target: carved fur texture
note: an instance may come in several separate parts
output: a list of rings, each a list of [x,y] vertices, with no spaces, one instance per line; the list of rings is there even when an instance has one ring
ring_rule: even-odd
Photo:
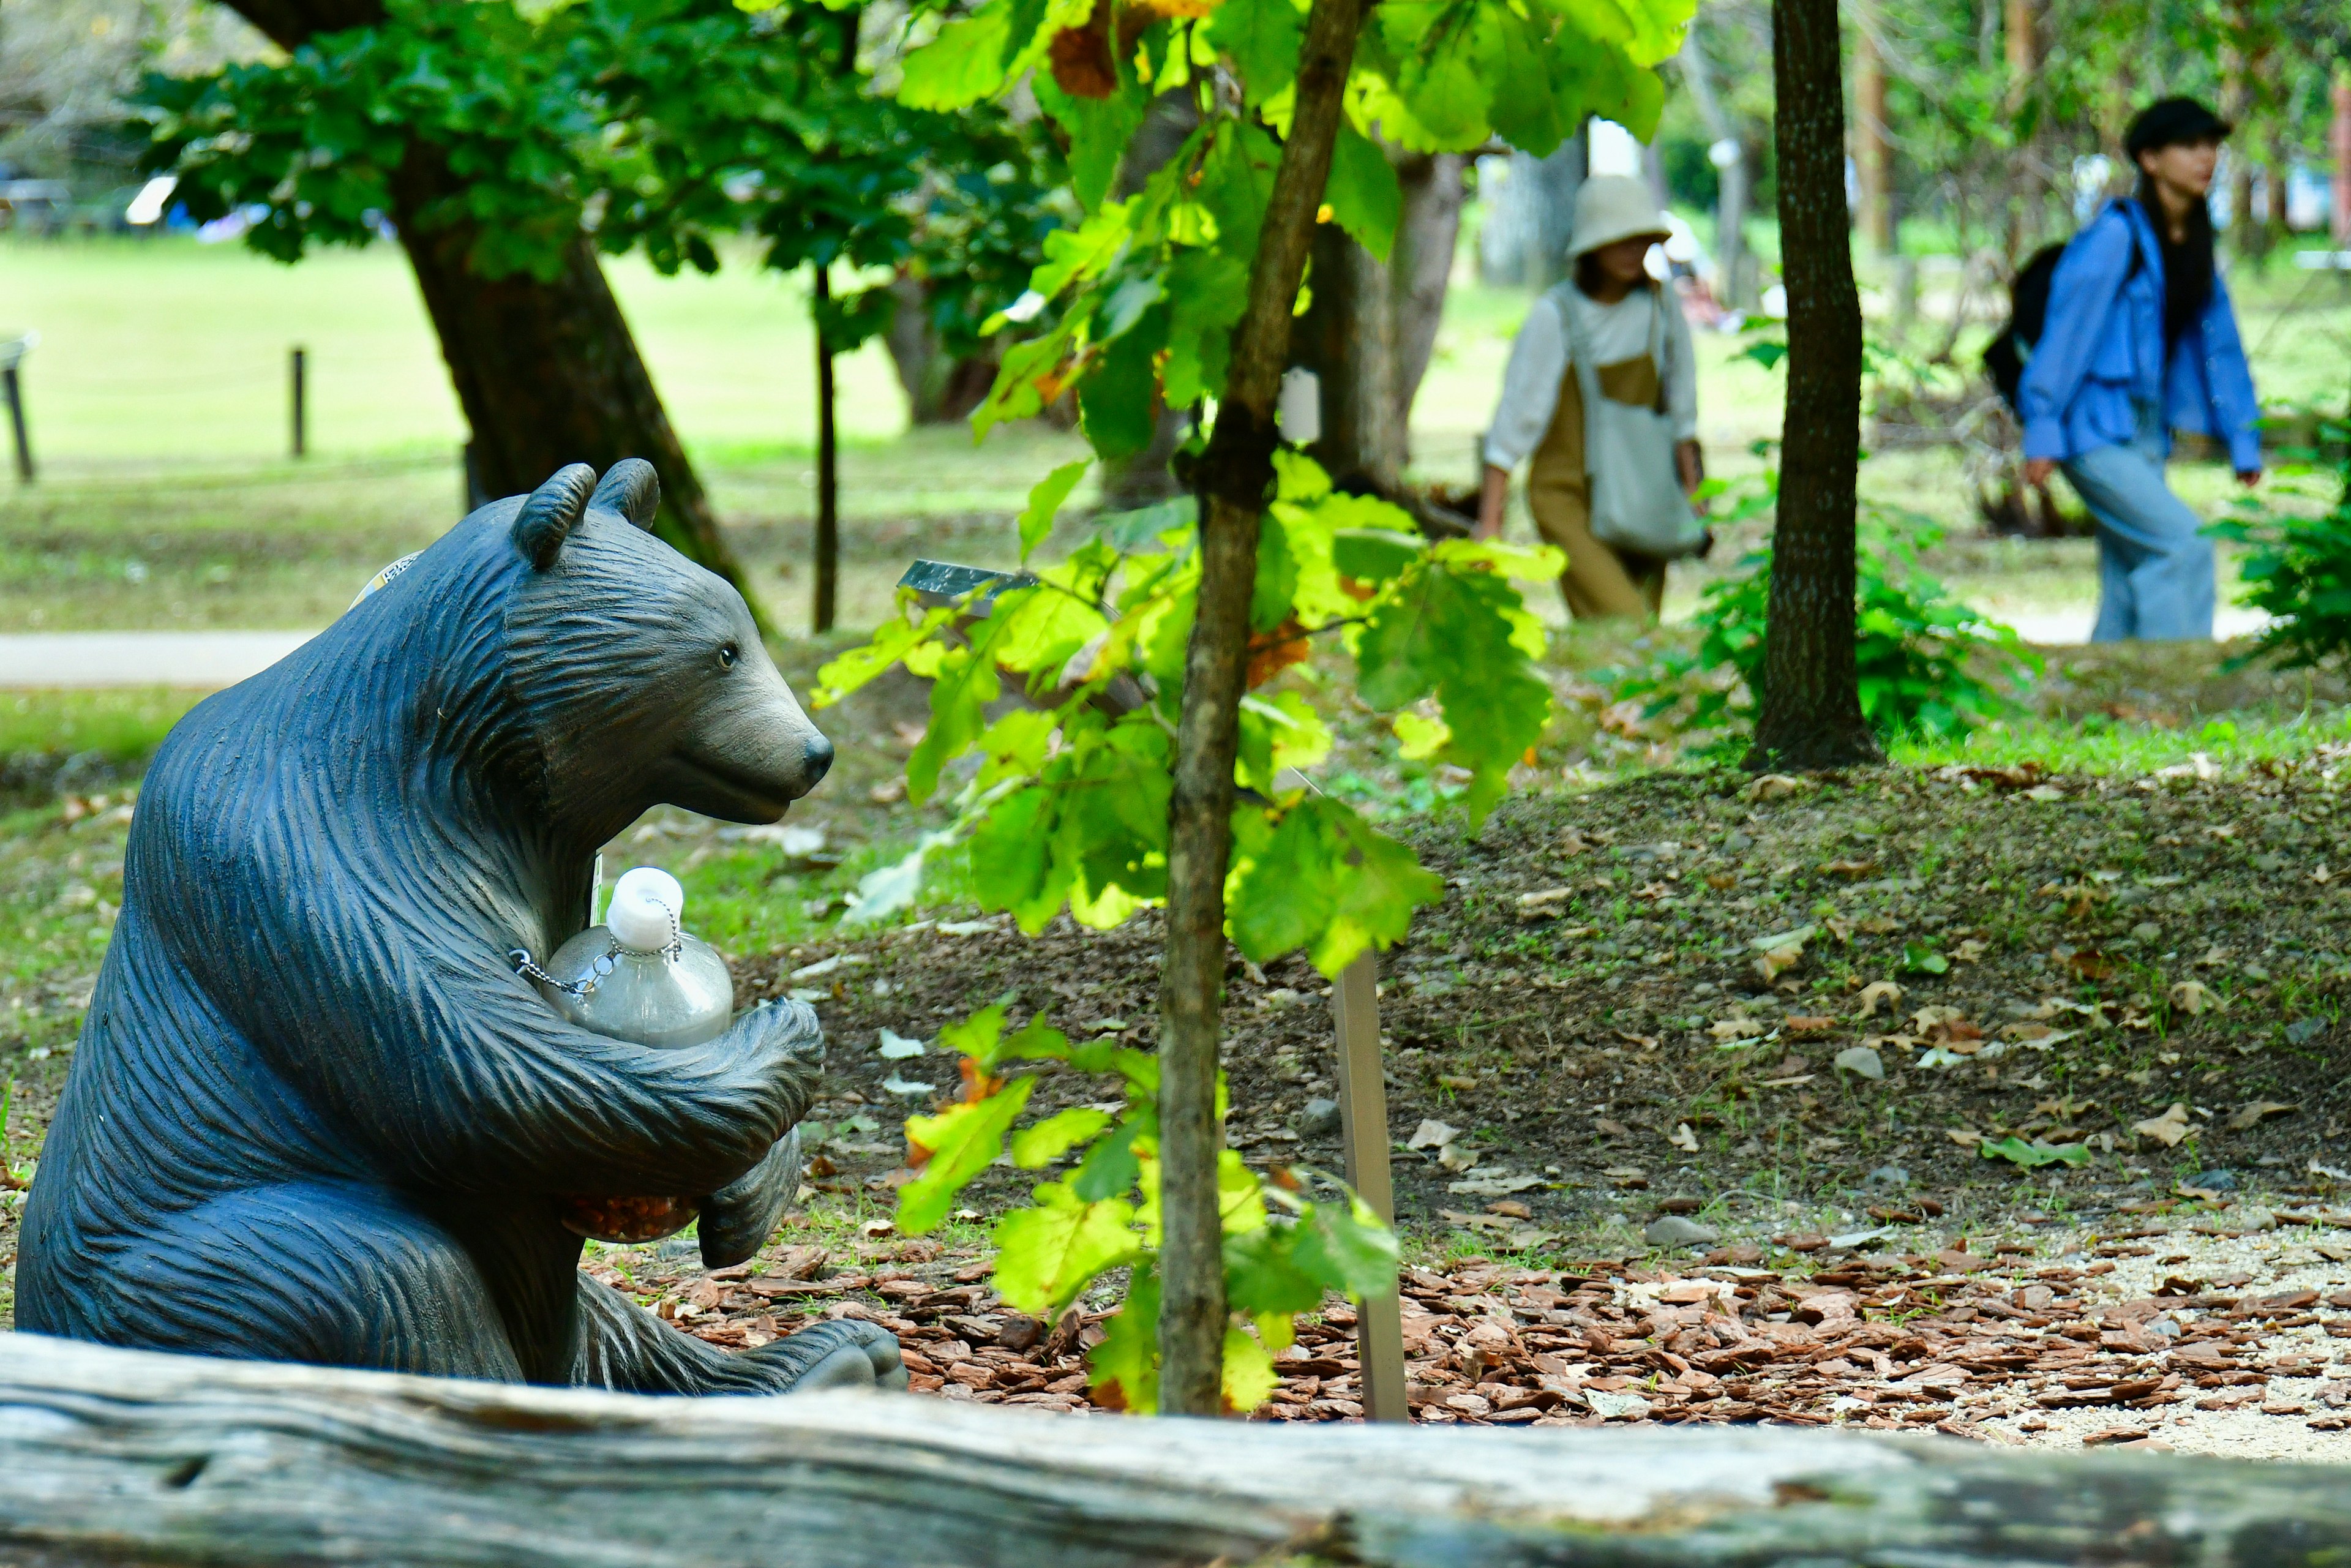
[[[562,1195],[705,1194],[705,1259],[731,1263],[761,1245],[798,1183],[797,1162],[770,1155],[810,1103],[823,1046],[814,1012],[795,1003],[759,1008],[701,1047],[649,1049],[568,1025],[508,964],[517,946],[542,958],[585,925],[594,852],[646,809],[664,801],[738,821],[772,821],[821,778],[832,756],[769,660],[738,593],[643,530],[656,494],[649,466],[631,461],[597,480],[582,465],[472,514],[327,631],[277,666],[197,706],[166,739],[143,786],[127,848],[124,901],[24,1218],[16,1301],[20,1328],[131,1347],[644,1392],[750,1392],[904,1378],[893,1341],[869,1323],[832,1323],[733,1356],[660,1322],[578,1272],[580,1243],[556,1218]]]

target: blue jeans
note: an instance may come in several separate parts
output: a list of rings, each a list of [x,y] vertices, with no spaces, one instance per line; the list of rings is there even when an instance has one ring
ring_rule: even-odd
[[[2129,640],[2210,640],[2215,607],[2215,552],[2198,515],[2168,490],[2165,481],[2166,441],[2159,407],[2141,404],[2137,436],[2130,443],[2096,448],[2062,464],[2063,471],[2094,515],[2100,549],[2102,598],[2093,642]]]

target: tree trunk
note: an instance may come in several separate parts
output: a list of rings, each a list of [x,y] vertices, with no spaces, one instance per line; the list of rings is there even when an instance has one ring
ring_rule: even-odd
[[[1743,226],[1749,204],[1749,182],[1744,141],[1714,90],[1712,69],[1698,41],[1697,26],[1691,26],[1679,55],[1683,78],[1713,141],[1708,158],[1719,173],[1715,255],[1722,303],[1730,308],[1750,312],[1757,306],[1750,276],[1752,270],[1744,244]]]
[[[1458,241],[1460,218],[1467,196],[1467,156],[1460,154],[1404,154],[1397,167],[1403,192],[1402,214],[1388,268],[1391,277],[1392,339],[1395,353],[1394,392],[1404,457],[1410,458],[1410,417],[1417,392],[1432,357]]]
[[[1394,154],[1404,202],[1389,260],[1382,264],[1335,224],[1318,224],[1311,246],[1312,304],[1293,332],[1293,361],[1314,371],[1320,384],[1321,435],[1310,450],[1343,488],[1396,494],[1411,458],[1409,421],[1412,402],[1429,362],[1441,317],[1466,188],[1463,157],[1455,154]]]
[[[2007,248],[2011,264],[2021,264],[2032,251],[2039,235],[2046,192],[2038,166],[2046,134],[2043,126],[2037,120],[2032,133],[2021,141],[2009,161],[2011,172],[2011,225]],[[2003,47],[2009,79],[2004,107],[2011,120],[2021,117],[2036,88],[2041,57],[2039,0],[2005,0],[2003,15]]]
[[[464,182],[435,149],[412,142],[392,181],[393,217],[472,434],[468,478],[490,497],[528,493],[562,465],[584,460],[601,470],[630,455],[652,462],[663,486],[658,529],[674,547],[738,588],[765,629],[766,616],[717,525],[710,503],[669,421],[628,326],[584,235],[571,242],[561,275],[549,282],[523,274],[490,280],[473,272],[466,259],[479,231],[470,222],[424,229],[416,215],[459,189]],[[231,0],[233,8],[289,52],[316,34],[381,24],[384,16],[376,0]]]
[[[1844,136],[1836,0],[1773,0],[1773,44],[1780,220],[1788,303],[1788,381],[1761,694],[1750,768],[1822,768],[1878,760],[1879,750],[1859,708],[1855,668],[1855,499],[1863,340],[1844,190]]]
[[[1226,942],[1223,889],[1228,868],[1239,702],[1244,695],[1259,521],[1273,479],[1276,397],[1287,363],[1292,313],[1328,175],[1344,89],[1366,0],[1313,0],[1301,45],[1290,131],[1282,148],[1251,268],[1247,309],[1233,329],[1226,389],[1200,468],[1202,574],[1186,664],[1170,815],[1166,940],[1162,979],[1159,1113],[1162,1166],[1161,1407],[1171,1414],[1214,1415],[1221,1409],[1221,1347],[1227,1322],[1217,1169],[1221,1139],[1215,1108]]]
[[[2351,70],[2340,65],[2335,66],[2330,88],[2330,124],[2328,142],[2332,170],[2329,228],[2331,241],[2338,247],[2351,246]]]
[[[1292,334],[1298,341],[1292,358],[1313,371],[1319,382],[1321,431],[1309,451],[1343,489],[1386,494],[1396,488],[1405,465],[1405,437],[1396,392],[1397,360],[1390,271],[1334,222],[1316,225],[1311,246],[1312,303]]]
[[[814,325],[817,405],[816,501],[812,632],[820,635],[832,630],[836,617],[839,558],[835,361],[824,330],[831,294],[828,267],[819,263],[813,267],[812,311]]]
[[[890,286],[896,306],[884,343],[908,401],[910,423],[916,425],[953,424],[965,419],[987,398],[1001,361],[1000,339],[993,340],[981,354],[958,359],[946,352],[930,321],[928,290],[922,280],[902,271]]]
[[[1855,32],[1856,166],[1862,200],[1862,228],[1877,256],[1891,256],[1896,248],[1893,193],[1893,150],[1887,120],[1886,66],[1874,30],[1877,16],[1866,7],[1858,13]]]
[[[1144,450],[1126,458],[1102,462],[1101,506],[1110,511],[1134,509],[1173,497],[1180,488],[1171,468],[1172,459],[1189,430],[1191,411],[1161,406],[1156,413],[1153,440]],[[1113,193],[1119,200],[1133,197],[1178,151],[1198,123],[1198,109],[1186,89],[1162,94],[1153,104],[1144,124],[1128,144]]]

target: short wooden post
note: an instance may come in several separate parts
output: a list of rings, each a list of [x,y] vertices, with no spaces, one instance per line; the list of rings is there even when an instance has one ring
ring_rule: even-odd
[[[307,446],[306,349],[295,346],[290,351],[290,393],[291,454],[297,460],[306,455]]]
[[[1332,988],[1332,1008],[1337,1039],[1338,1079],[1346,1180],[1382,1221],[1394,1225],[1395,1212],[1390,1166],[1390,1143],[1378,1010],[1375,955],[1368,949],[1346,967]],[[1356,1334],[1360,1382],[1366,1418],[1375,1421],[1409,1421],[1397,1292],[1361,1302]]]
[[[19,370],[13,361],[0,371],[0,384],[4,384],[14,437],[16,469],[21,484],[31,484],[36,476],[29,444]]]

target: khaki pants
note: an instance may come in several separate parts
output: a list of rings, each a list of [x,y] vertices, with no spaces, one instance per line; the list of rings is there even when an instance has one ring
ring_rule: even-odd
[[[1583,403],[1579,382],[1572,366],[1563,379],[1552,424],[1531,460],[1529,476],[1529,506],[1541,537],[1568,555],[1568,568],[1559,581],[1572,618],[1581,622],[1612,616],[1653,622],[1661,612],[1666,578],[1665,561],[1618,550],[1594,538],[1590,530],[1590,485],[1584,457]],[[1598,367],[1603,395],[1636,406],[1647,406],[1657,398],[1659,380],[1656,369],[1646,353],[1636,359]]]

